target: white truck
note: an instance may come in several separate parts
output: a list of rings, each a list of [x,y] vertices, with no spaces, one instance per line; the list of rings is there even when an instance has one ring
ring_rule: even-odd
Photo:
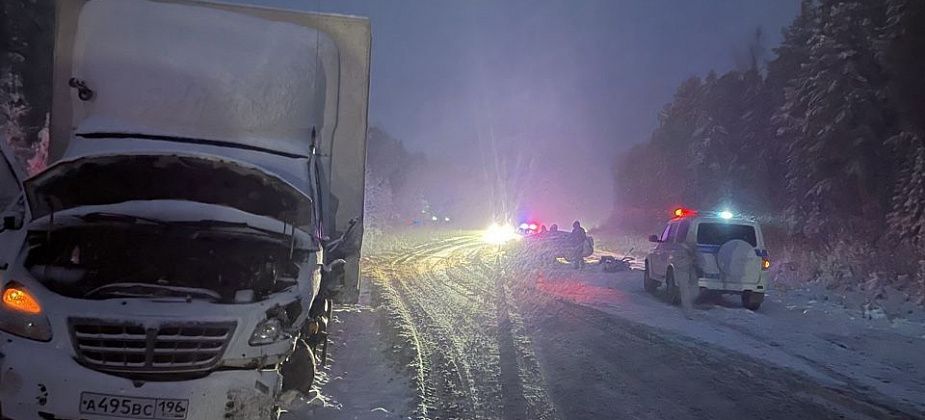
[[[114,418],[184,419],[277,418],[279,396],[284,390],[307,391],[314,377],[315,351],[327,340],[325,329],[332,302],[356,300],[363,203],[370,46],[370,22],[362,18],[296,12],[191,0],[58,0],[56,14],[50,167],[26,180],[7,154],[0,172],[0,196],[4,201],[0,242],[0,418],[105,419]]]

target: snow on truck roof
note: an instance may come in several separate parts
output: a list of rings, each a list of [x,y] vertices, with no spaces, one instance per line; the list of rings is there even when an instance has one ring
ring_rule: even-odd
[[[324,61],[336,61],[337,50],[330,38],[318,30],[286,22],[277,22],[215,8],[147,1],[91,0],[81,9],[73,46],[72,75],[94,92],[92,98],[78,101],[74,116],[75,134],[98,133],[141,133],[148,135],[220,140],[298,156],[309,156],[312,129],[319,130],[324,123],[326,80]]]

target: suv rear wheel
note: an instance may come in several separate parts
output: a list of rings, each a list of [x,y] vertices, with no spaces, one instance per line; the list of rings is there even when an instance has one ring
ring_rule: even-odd
[[[754,311],[758,310],[762,303],[764,298],[764,293],[761,293],[749,291],[744,291],[741,296],[742,298],[742,306],[750,310]]]

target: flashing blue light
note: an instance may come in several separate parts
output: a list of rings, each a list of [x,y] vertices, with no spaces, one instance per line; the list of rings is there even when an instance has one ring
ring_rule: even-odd
[[[726,210],[719,212],[719,217],[727,220],[732,218],[733,217],[733,213],[727,210]]]

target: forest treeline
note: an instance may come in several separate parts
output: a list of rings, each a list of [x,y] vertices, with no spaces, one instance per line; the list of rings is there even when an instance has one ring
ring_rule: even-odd
[[[620,157],[615,167],[617,202],[613,223],[627,229],[653,229],[676,204],[702,209],[730,208],[763,221],[773,246],[800,256],[792,259],[810,277],[828,275],[857,282],[889,278],[921,298],[925,288],[925,184],[925,2],[918,0],[803,0],[799,16],[784,30],[782,43],[774,50],[775,58],[763,64],[757,56],[747,68],[688,79],[679,86],[672,101],[661,110],[658,126],[647,143],[639,144]],[[822,267],[822,261],[837,261],[834,267]]]
[[[47,125],[51,96],[51,76],[54,14],[54,3],[50,1],[18,0],[2,0],[0,4],[0,135],[11,145],[26,168],[31,172],[44,166],[44,149],[35,145],[43,140],[43,131]]]

